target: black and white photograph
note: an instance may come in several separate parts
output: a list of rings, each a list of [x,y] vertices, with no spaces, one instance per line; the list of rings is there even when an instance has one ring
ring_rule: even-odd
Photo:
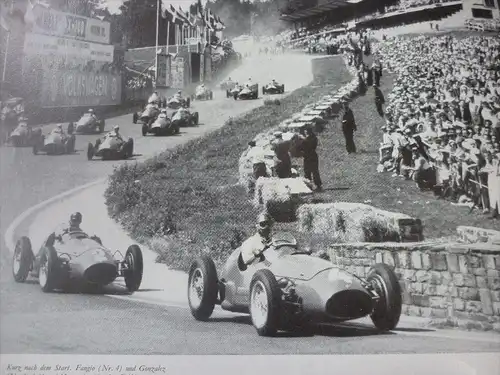
[[[10,375],[305,374],[381,374],[500,375],[500,0],[0,0],[0,375]]]

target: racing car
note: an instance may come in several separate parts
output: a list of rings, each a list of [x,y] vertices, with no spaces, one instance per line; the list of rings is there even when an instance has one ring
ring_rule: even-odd
[[[279,330],[292,331],[310,328],[314,324],[352,320],[370,315],[375,326],[382,331],[391,330],[397,326],[401,314],[402,304],[401,288],[393,270],[386,264],[378,263],[371,267],[366,278],[360,278],[326,260],[315,256],[309,251],[299,249],[295,238],[289,233],[277,233],[263,251],[248,265],[244,263],[240,247],[229,256],[219,278],[214,262],[208,255],[204,255],[195,260],[190,267],[188,282],[188,301],[192,315],[196,320],[205,321],[209,319],[216,304],[226,311],[250,314],[252,323],[260,336],[274,336]]]
[[[262,93],[263,95],[268,94],[281,94],[285,92],[285,88],[284,84],[272,83],[269,84],[262,87]]]
[[[203,86],[198,86],[195,91],[195,93],[192,97],[196,100],[202,101],[200,100],[212,100],[213,98],[213,91],[207,87]]]
[[[228,80],[224,81],[220,84],[220,89],[226,91],[230,91],[234,89],[234,87],[238,85],[237,82],[233,81],[229,78]]]
[[[140,112],[135,112],[133,115],[133,122],[135,125],[139,121],[140,121],[144,124],[150,125],[154,122],[160,113],[160,110],[158,106],[154,104],[150,103],[148,103],[145,108],[144,111]]]
[[[103,133],[105,128],[105,119],[97,119],[93,114],[89,113],[84,113],[80,119],[76,123],[70,122],[68,126],[68,133],[71,134],[74,132],[84,134]]]
[[[22,116],[19,121],[18,125],[11,133],[8,138],[8,142],[9,142],[15,147],[29,146],[31,147],[39,140],[42,133],[42,129],[38,127],[34,129],[32,127],[28,126],[27,119]]]
[[[175,97],[171,97],[173,98],[168,99],[167,104],[167,108],[172,109],[178,109],[182,107],[187,108],[189,108],[191,103],[191,99],[189,98],[182,98],[176,99]]]
[[[123,277],[128,291],[132,293],[138,290],[142,281],[143,269],[143,259],[141,249],[136,245],[129,246],[122,260],[118,260],[114,257],[119,251],[113,251],[103,246],[99,237],[95,236],[90,237],[85,232],[77,231],[59,234],[51,233],[45,240],[35,256],[32,250],[31,240],[27,237],[22,237],[17,241],[13,257],[13,277],[16,282],[23,283],[30,276],[38,279],[39,284],[43,292],[50,292],[58,290],[65,290],[74,285],[99,287],[107,285],[113,282],[119,277]]]
[[[235,100],[239,99],[242,100],[253,99],[257,99],[259,90],[258,89],[258,84],[254,84],[249,86],[239,87],[242,89],[238,91],[234,90],[233,91],[233,96]]]
[[[199,114],[197,111],[191,112],[189,109],[181,107],[172,114],[171,121],[172,124],[175,128],[191,126],[196,126],[199,122]]]
[[[160,135],[178,134],[180,132],[179,123],[178,121],[174,124],[170,118],[165,110],[162,110],[157,119],[150,125],[146,124],[142,124],[142,135],[145,136],[149,133],[159,136]]]
[[[97,139],[94,146],[92,143],[88,143],[87,152],[87,156],[88,160],[92,160],[94,156],[100,157],[104,160],[119,159],[127,159],[133,156],[134,146],[133,138],[129,138],[125,141],[121,139],[114,136],[108,134],[102,138]]]
[[[53,131],[46,136],[44,136],[40,131],[38,134],[38,139],[34,141],[33,148],[33,154],[37,155],[41,152],[50,155],[55,155],[70,154],[75,152],[75,145],[76,139],[74,134],[70,135]]]

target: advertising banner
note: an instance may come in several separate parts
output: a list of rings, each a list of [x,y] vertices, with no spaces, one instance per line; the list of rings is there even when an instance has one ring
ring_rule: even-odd
[[[157,66],[158,72],[157,76],[156,87],[168,87],[171,85],[170,74],[170,56],[165,54],[157,54]]]
[[[33,10],[35,16],[35,20],[32,31],[33,33],[49,35],[106,44],[110,44],[110,23],[96,19],[86,17],[54,10],[40,5],[36,5]]]
[[[37,55],[41,56],[46,55],[62,55],[68,57],[77,57],[91,61],[104,62],[109,63],[113,62],[114,54],[114,46],[83,41],[47,35],[29,33],[25,34],[24,51],[25,55]]]
[[[42,107],[65,107],[88,106],[117,105],[121,103],[121,79],[120,75],[102,72],[88,72],[53,70],[55,71],[46,70],[43,75],[42,84],[42,92],[47,93],[40,98]]]
[[[173,59],[172,58],[171,66],[171,70],[172,82],[171,86],[172,88],[183,89],[184,87],[184,65],[185,63],[183,58],[178,57]]]

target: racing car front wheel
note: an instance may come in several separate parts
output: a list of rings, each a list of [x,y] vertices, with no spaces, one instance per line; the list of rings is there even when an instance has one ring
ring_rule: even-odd
[[[57,278],[57,264],[58,260],[56,251],[51,247],[44,247],[40,256],[39,273],[38,277],[39,279],[39,284],[41,287],[43,292],[52,292],[56,288]]]
[[[17,241],[13,257],[13,274],[15,281],[21,283],[25,281],[30,271],[34,257],[30,240],[26,237],[22,237]]]
[[[218,291],[218,279],[215,265],[212,259],[208,255],[203,255],[194,261],[190,267],[188,283],[188,299],[191,312],[196,320],[205,321],[211,316],[217,301]]]
[[[131,245],[127,250],[124,261],[128,268],[124,272],[124,277],[126,286],[129,292],[134,292],[138,290],[142,281],[143,271],[143,258],[141,249],[136,245]]]
[[[94,155],[94,147],[90,142],[88,145],[87,152],[87,156],[88,160],[92,160],[92,159]]]
[[[252,322],[257,331],[260,336],[274,336],[277,332],[280,326],[281,308],[281,290],[277,281],[273,273],[267,269],[261,269],[254,274],[250,286],[250,313]]]
[[[367,277],[367,281],[370,282],[380,298],[376,304],[372,313],[371,318],[375,326],[380,330],[386,331],[394,329],[397,325],[400,318],[402,307],[402,294],[400,285],[396,275],[392,269],[387,264],[379,263],[373,266],[370,270]]]

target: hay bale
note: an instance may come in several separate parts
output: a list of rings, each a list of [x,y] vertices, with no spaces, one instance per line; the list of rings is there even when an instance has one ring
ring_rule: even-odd
[[[281,179],[274,177],[269,178],[259,178],[256,182],[253,202],[256,207],[263,206],[273,219],[278,222],[288,222],[296,219],[296,210],[301,203],[303,195],[311,194],[312,192],[304,182],[302,178],[297,178]]]
[[[298,230],[302,232],[316,234],[330,238],[334,242],[342,243],[353,242],[376,242],[412,240],[423,240],[422,230],[420,221],[407,215],[381,210],[365,204],[338,202],[334,203],[304,204],[299,208],[297,213],[298,219]]]

